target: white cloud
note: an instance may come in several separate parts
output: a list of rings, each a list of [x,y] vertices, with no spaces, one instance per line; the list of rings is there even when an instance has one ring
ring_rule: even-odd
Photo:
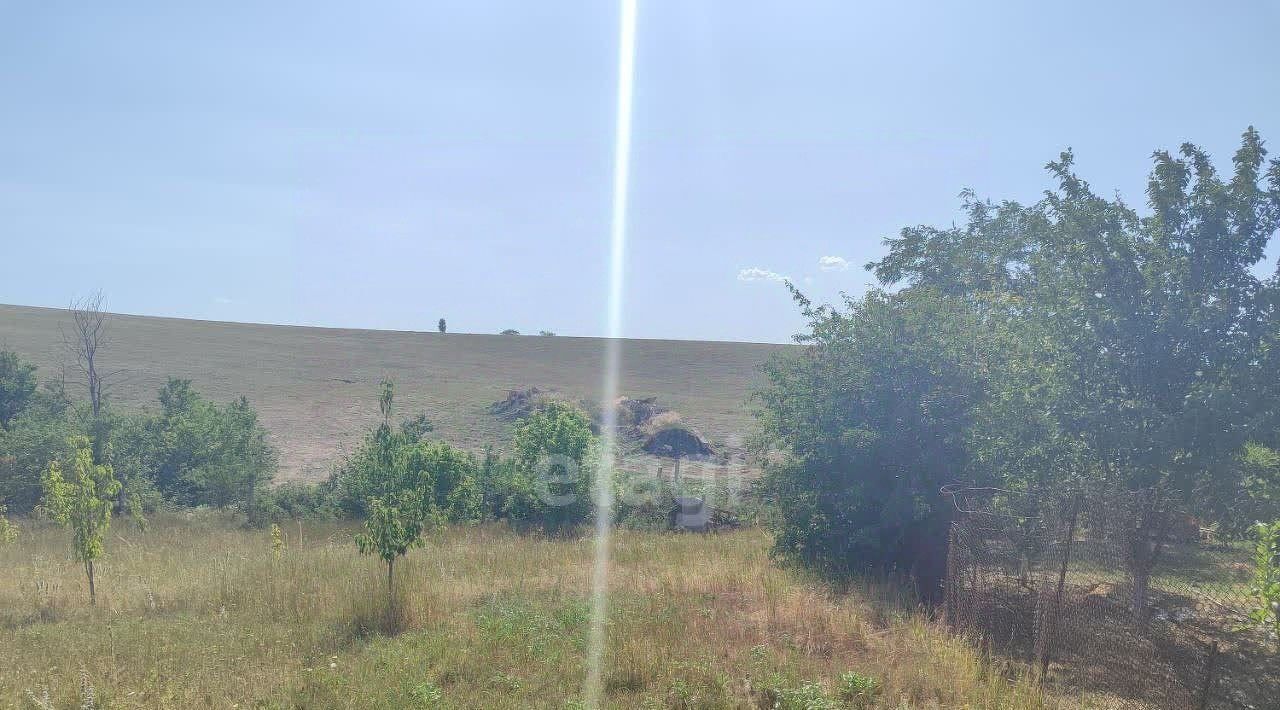
[[[233,303],[232,299],[225,296],[221,296],[214,299],[216,303],[224,305]]]
[[[818,261],[819,268],[823,271],[844,271],[848,269],[850,265],[846,259],[840,256],[821,256]]]
[[[757,281],[768,281],[783,282],[789,280],[789,277],[769,270],[757,267],[743,268],[738,273],[737,279],[744,282]]]

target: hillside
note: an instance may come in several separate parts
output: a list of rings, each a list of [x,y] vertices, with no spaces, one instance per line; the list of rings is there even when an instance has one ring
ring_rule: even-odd
[[[448,334],[247,324],[121,315],[111,318],[110,345],[102,356],[106,369],[124,369],[125,375],[110,393],[112,401],[125,408],[155,407],[155,394],[168,376],[190,378],[201,392],[221,402],[243,394],[252,402],[282,453],[278,480],[324,478],[332,462],[377,420],[376,386],[383,376],[397,383],[397,407],[400,417],[425,411],[443,438],[475,451],[490,443],[502,447],[509,440],[511,424],[488,414],[488,407],[512,389],[532,386],[554,389],[572,398],[599,398],[604,340],[596,338]],[[622,394],[656,397],[718,443],[752,431],[748,394],[759,378],[759,366],[784,345],[696,341],[624,340]],[[69,383],[74,379],[62,346],[61,326],[69,320],[64,310],[0,304],[0,346],[38,364],[42,378],[67,368]]]

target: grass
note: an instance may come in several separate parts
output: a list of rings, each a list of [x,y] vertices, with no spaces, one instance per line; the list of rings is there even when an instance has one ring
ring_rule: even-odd
[[[286,549],[276,563],[268,531],[242,529],[210,515],[160,517],[146,533],[114,527],[100,570],[98,607],[89,607],[81,568],[69,559],[66,531],[26,523],[18,542],[0,550],[0,706],[38,707],[47,692],[52,707],[80,706],[89,691],[98,707],[510,707],[575,707],[584,677],[592,542],[584,539],[545,539],[518,535],[500,526],[445,529],[397,566],[399,613],[388,619],[383,600],[383,573],[377,561],[355,553],[348,526],[332,524],[285,525]],[[838,592],[769,560],[767,536],[756,529],[706,536],[620,530],[614,539],[605,677],[607,706],[647,708],[789,707],[794,708],[1048,708],[1026,677],[989,661],[918,612],[893,585],[869,583]]]
[[[111,317],[110,343],[101,356],[104,370],[124,370],[124,378],[110,391],[111,400],[125,409],[156,408],[155,395],[168,376],[190,378],[199,391],[222,402],[246,394],[282,453],[278,480],[318,480],[328,475],[330,465],[379,419],[376,396],[379,379],[387,375],[397,382],[397,409],[405,417],[425,411],[444,440],[477,452],[489,443],[501,448],[509,442],[511,424],[488,414],[487,407],[512,389],[533,386],[556,389],[572,398],[599,398],[604,340],[592,338],[449,334],[257,325],[120,315]],[[783,345],[693,341],[623,340],[620,392],[632,396],[657,396],[661,404],[674,408],[718,445],[749,435],[752,425],[747,399],[762,363]],[[66,310],[0,305],[0,349],[11,349],[39,366],[41,377],[55,377],[68,367],[59,328],[67,319]]]

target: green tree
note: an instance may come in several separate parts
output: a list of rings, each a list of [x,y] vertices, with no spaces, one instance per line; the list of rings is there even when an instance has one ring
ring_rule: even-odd
[[[188,477],[196,489],[199,500],[218,507],[225,507],[234,503],[243,503],[248,509],[253,507],[256,493],[268,483],[278,463],[277,451],[269,442],[267,432],[259,423],[256,413],[243,396],[223,407],[215,407],[207,438],[212,444],[203,461],[191,470]]]
[[[30,512],[42,496],[43,477],[50,459],[57,459],[66,463],[70,462],[72,452],[68,444],[71,438],[84,432],[72,411],[72,407],[59,381],[47,382],[35,392],[21,412],[10,423],[8,430],[0,429],[0,499],[15,512],[21,514]]]
[[[447,326],[445,318],[440,318],[438,322],[438,329],[439,333],[444,334],[447,330]]]
[[[986,393],[989,351],[998,349],[990,327],[976,312],[923,289],[900,295],[874,291],[859,299],[846,298],[844,311],[827,306],[815,307],[793,288],[793,293],[809,323],[809,331],[798,339],[802,350],[775,358],[765,367],[766,384],[759,392],[762,445],[767,450],[764,489],[774,503],[775,551],[840,578],[864,570],[892,570],[912,575],[927,598],[938,591],[945,568],[949,504],[939,496],[940,487],[971,475],[965,436]]]
[[[591,513],[590,489],[594,467],[594,438],[588,415],[579,408],[567,402],[552,400],[547,402],[518,425],[515,436],[512,475],[505,497],[505,514],[514,520],[538,522],[547,529],[563,531],[586,521]]]
[[[222,407],[206,399],[193,388],[190,380],[171,378],[159,392],[160,414],[152,419],[138,422],[121,432],[122,443],[116,450],[128,450],[132,460],[149,472],[158,489],[170,500],[183,505],[211,505],[223,507],[239,503],[251,508],[257,493],[269,481],[277,466],[278,454],[248,401],[244,396]]]
[[[44,506],[53,520],[72,529],[72,546],[74,555],[84,566],[88,581],[91,603],[96,604],[94,562],[104,551],[103,540],[110,524],[111,512],[120,485],[109,465],[94,464],[91,446],[87,438],[79,437],[72,442],[73,453],[70,478],[64,478],[62,464],[56,460],[50,462],[44,482]]]
[[[997,401],[1021,402],[1044,426],[1027,431],[1016,407],[991,415],[973,442],[1007,480],[1027,475],[1008,463],[1027,460],[1017,449],[1029,449],[1067,469],[1049,469],[1041,479],[1083,482],[1120,493],[1141,491],[1142,504],[1127,507],[1127,562],[1133,583],[1133,607],[1144,612],[1151,570],[1159,558],[1172,506],[1184,507],[1210,519],[1228,519],[1240,489],[1239,453],[1265,421],[1275,421],[1278,383],[1274,374],[1278,300],[1276,278],[1261,279],[1255,270],[1280,222],[1280,162],[1268,160],[1260,136],[1250,127],[1234,157],[1232,176],[1222,180],[1203,150],[1185,143],[1176,156],[1157,150],[1147,189],[1148,212],[1142,215],[1121,200],[1099,197],[1074,171],[1070,152],[1047,166],[1058,186],[1033,206],[968,202],[969,224],[950,229],[904,229],[883,261],[869,265],[882,281],[942,293],[958,303],[971,303],[987,294],[1001,294],[1017,305],[1007,311],[1008,328],[1022,330],[1019,369],[1034,373],[1035,388],[1014,377],[993,380]]]
[[[424,530],[440,522],[441,514],[436,505],[435,485],[425,459],[414,446],[421,442],[412,441],[405,433],[394,431],[390,425],[394,396],[394,385],[388,380],[382,380],[379,401],[383,421],[356,451],[341,482],[350,494],[363,503],[365,514],[362,530],[355,537],[355,543],[362,554],[376,554],[386,564],[388,608],[394,603],[394,567],[396,560],[421,543]]]
[[[15,353],[8,351],[0,351],[0,429],[8,430],[14,418],[27,406],[37,389],[36,367],[29,363],[23,362]]]

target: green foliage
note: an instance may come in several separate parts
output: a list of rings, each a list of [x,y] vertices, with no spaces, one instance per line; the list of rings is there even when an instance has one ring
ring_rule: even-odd
[[[1260,136],[1250,127],[1233,159],[1234,172],[1226,181],[1217,175],[1207,154],[1192,144],[1183,144],[1179,157],[1157,150],[1148,185],[1148,214],[1141,215],[1120,200],[1100,198],[1074,171],[1070,152],[1047,166],[1058,187],[1030,208],[1007,201],[996,206],[967,197],[968,225],[949,229],[911,228],[890,242],[890,255],[871,266],[882,281],[939,291],[960,302],[970,302],[987,294],[1004,294],[1016,305],[1005,313],[1009,327],[1021,333],[1015,363],[1036,386],[1016,377],[997,379],[1002,399],[1023,405],[997,414],[981,434],[1014,433],[981,443],[1004,476],[1007,464],[1025,458],[1017,449],[1030,449],[1054,467],[1040,466],[1050,480],[1073,478],[1129,490],[1155,486],[1212,519],[1229,518],[1240,484],[1235,458],[1260,424],[1275,420],[1278,383],[1274,375],[1277,279],[1261,280],[1254,271],[1280,221],[1280,162],[1267,160]],[[1034,428],[1017,420],[1032,412]]]
[[[853,671],[849,671],[841,674],[839,678],[838,695],[841,699],[855,707],[872,707],[876,699],[880,694],[882,688],[880,683],[874,678]]]
[[[354,539],[362,554],[374,554],[387,563],[389,588],[394,561],[421,543],[424,532],[446,521],[472,521],[480,518],[482,511],[482,496],[477,481],[476,463],[472,457],[441,442],[423,441],[415,426],[406,426],[397,431],[390,426],[394,397],[393,384],[383,380],[378,401],[384,420],[351,456],[337,475],[337,483],[348,500],[353,502],[365,519],[362,530]]]
[[[1239,477],[1247,497],[1239,503],[1239,507],[1229,519],[1239,527],[1242,521],[1272,520],[1280,518],[1280,451],[1256,442],[1248,442],[1238,456]],[[1227,533],[1239,533],[1237,529],[1228,529]]]
[[[278,524],[273,523],[270,528],[269,532],[273,562],[278,563],[282,557],[286,547],[282,531]]]
[[[594,466],[594,438],[589,417],[582,410],[567,402],[551,400],[521,422],[516,429],[513,462],[504,471],[507,479],[498,481],[502,508],[499,514],[514,521],[538,524],[549,530],[564,531],[586,521],[591,515],[590,491]]]
[[[896,295],[876,291],[859,300],[847,299],[844,313],[828,307],[813,308],[799,293],[795,295],[811,324],[801,353],[777,358],[766,367],[767,385],[758,393],[764,442],[788,454],[766,464],[765,495],[775,500],[775,550],[840,577],[866,568],[911,571],[932,591],[944,573],[948,508],[938,493],[940,486],[970,476],[964,437],[988,386],[983,374],[988,350],[998,340],[975,314],[925,290]]]
[[[1128,491],[1155,489],[1159,512],[1168,500],[1207,519],[1237,526],[1243,521],[1239,490],[1247,482],[1265,496],[1270,466],[1245,444],[1276,432],[1280,397],[1280,275],[1264,280],[1254,271],[1280,223],[1280,161],[1267,161],[1261,139],[1252,128],[1244,134],[1229,177],[1220,179],[1205,152],[1187,143],[1177,156],[1157,151],[1148,186],[1148,212],[1142,215],[1118,199],[1101,198],[1075,172],[1069,151],[1047,167],[1057,186],[1035,205],[985,202],[965,193],[966,224],[949,228],[911,227],[889,241],[889,255],[870,266],[882,283],[902,288],[847,301],[847,314],[800,303],[811,324],[803,353],[771,365],[763,400],[764,442],[787,454],[771,463],[766,478],[778,500],[778,549],[835,572],[862,563],[918,568],[934,545],[917,546],[898,522],[905,521],[935,540],[937,485],[951,478],[1025,490],[1089,486]],[[1134,554],[1128,557],[1138,604],[1159,551],[1160,514],[1136,520]]]
[[[794,686],[787,684],[781,676],[773,676],[762,689],[766,702],[771,701],[771,707],[775,710],[836,710],[840,707],[838,703],[827,695],[820,683],[810,681]]]
[[[193,388],[190,380],[171,378],[159,392],[160,413],[156,416],[115,417],[111,424],[112,456],[117,469],[141,472],[144,480],[152,482],[165,498],[178,505],[208,505],[222,507],[240,504],[252,509],[255,497],[269,481],[277,466],[278,455],[256,413],[244,396],[223,406],[207,400]]]
[[[253,508],[248,510],[251,522],[260,525],[270,522],[305,519],[326,520],[337,518],[343,513],[331,482],[313,483],[289,481],[263,490],[256,495]]]
[[[401,429],[402,433],[411,438],[417,440],[423,439],[426,435],[434,430],[434,426],[423,412],[414,417],[401,423]]]
[[[0,351],[0,429],[8,430],[13,420],[27,405],[37,390],[36,366],[23,362],[15,353],[8,351]]]
[[[385,420],[366,440],[353,458],[355,463],[342,481],[346,489],[364,505],[365,515],[363,530],[354,539],[362,554],[376,554],[388,564],[389,573],[394,560],[419,544],[424,527],[433,522],[437,514],[427,490],[435,489],[429,473],[418,466],[416,457],[409,456],[404,435],[393,432],[389,424],[393,404],[394,390],[392,382],[383,380],[378,401]]]
[[[86,438],[80,437],[71,442],[73,453],[70,478],[64,478],[62,464],[56,460],[50,462],[44,482],[44,508],[53,520],[72,529],[72,546],[75,557],[84,564],[89,581],[91,599],[95,599],[93,564],[103,553],[103,540],[110,523],[112,507],[121,486],[109,465],[94,464],[90,444]]]
[[[18,529],[16,525],[9,521],[5,514],[7,513],[7,507],[0,504],[0,545],[14,543],[18,536]]]
[[[61,387],[57,383],[38,389],[19,415],[12,420],[7,430],[0,429],[0,499],[16,513],[23,514],[30,512],[38,503],[43,493],[43,476],[51,458],[70,463],[72,451],[68,441],[85,431],[71,412],[70,403]]]
[[[1254,601],[1254,607],[1250,614],[1251,621],[1267,630],[1271,638],[1280,644],[1280,519],[1269,524],[1257,523],[1255,530],[1257,538],[1255,549],[1254,565],[1255,569],[1250,591]]]
[[[435,708],[439,707],[443,700],[444,695],[442,689],[430,681],[425,681],[414,686],[412,692],[413,697],[419,707],[428,708]]]
[[[443,334],[447,332],[447,326],[445,318],[440,318],[437,325],[439,333]]]

